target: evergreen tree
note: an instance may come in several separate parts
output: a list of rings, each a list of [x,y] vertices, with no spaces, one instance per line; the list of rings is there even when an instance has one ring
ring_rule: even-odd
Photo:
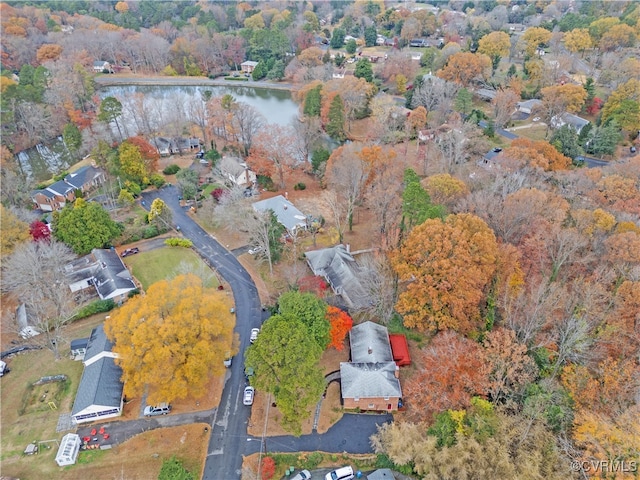
[[[589,139],[585,144],[585,150],[589,153],[596,155],[614,155],[616,147],[621,138],[620,130],[617,123],[614,121],[610,121],[603,125],[599,126],[592,129],[589,134]]]
[[[368,59],[364,58],[356,63],[354,74],[355,78],[364,78],[368,82],[372,82],[373,78],[373,71],[371,63]]]
[[[53,233],[56,238],[70,246],[77,255],[87,255],[92,249],[108,247],[113,239],[121,233],[121,226],[112,220],[106,210],[97,202],[87,202],[82,199],[77,199],[72,206],[67,206],[62,210],[54,213],[53,222]]]
[[[511,64],[507,72],[507,78],[510,78],[516,75],[516,68],[515,64]]]
[[[330,47],[334,49],[339,49],[343,47],[345,40],[346,32],[343,28],[337,27],[339,28],[334,29],[330,42]]]
[[[458,93],[455,100],[455,108],[465,116],[470,110],[472,106],[472,101],[473,97],[471,92],[465,88],[461,88]]]
[[[311,164],[314,172],[319,172],[324,164],[325,164],[330,156],[331,152],[324,148],[319,148],[321,149],[314,150],[312,154]]]
[[[63,132],[63,140],[68,149],[72,155],[75,155],[79,149],[82,143],[82,135],[80,131],[76,125],[71,123],[65,125]]]
[[[321,110],[321,95],[322,85],[318,85],[316,88],[310,90],[307,94],[305,98],[303,113],[308,116],[312,116],[319,117]]]
[[[573,159],[583,154],[583,151],[580,145],[577,134],[574,129],[567,125],[564,125],[554,132],[550,142],[558,151],[564,155]]]
[[[351,39],[346,43],[345,48],[346,52],[350,54],[354,54],[356,52],[357,48],[357,44],[355,40],[353,39]]]
[[[364,32],[365,45],[368,47],[371,47],[376,45],[377,35],[377,33],[375,25],[370,25],[372,26],[365,27]]]
[[[276,60],[267,75],[267,78],[271,80],[280,80],[284,78],[285,72],[285,63],[281,60]]]
[[[336,95],[332,102],[331,102],[328,115],[329,121],[326,127],[327,134],[332,138],[340,142],[344,141],[346,137],[344,129],[345,122],[344,107],[343,101],[340,95]]]
[[[265,72],[263,62],[259,62],[254,69],[252,73],[252,76],[253,80],[259,80],[265,77],[267,72]]]

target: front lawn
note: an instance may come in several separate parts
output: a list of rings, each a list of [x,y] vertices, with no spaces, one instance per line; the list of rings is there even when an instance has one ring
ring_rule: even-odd
[[[124,260],[126,264],[131,270],[136,279],[140,282],[145,290],[151,285],[156,282],[170,277],[177,274],[184,273],[187,269],[193,273],[204,272],[211,275],[205,283],[206,287],[214,288],[218,286],[219,282],[216,276],[213,272],[202,260],[197,254],[190,249],[179,247],[163,247],[158,249],[153,250],[126,257]]]

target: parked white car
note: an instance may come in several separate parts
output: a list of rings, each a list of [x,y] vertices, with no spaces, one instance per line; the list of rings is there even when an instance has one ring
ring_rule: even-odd
[[[289,480],[309,480],[311,477],[311,475],[309,471],[307,470],[303,470]]]
[[[251,406],[253,403],[254,397],[254,393],[255,391],[253,387],[249,386],[247,386],[244,390],[243,400],[243,404],[247,406]]]
[[[230,368],[232,364],[232,357],[231,352],[226,352],[224,360],[224,365],[226,368]]]
[[[248,252],[250,255],[254,255],[259,253],[263,251],[263,248],[260,246],[256,246],[256,247],[249,249]]]
[[[171,412],[171,405],[164,403],[162,403],[156,406],[146,406],[144,410],[144,416],[148,416],[165,415]]]
[[[258,328],[253,328],[252,330],[251,328],[250,339],[250,343],[252,343],[253,344],[257,339],[260,329]]]

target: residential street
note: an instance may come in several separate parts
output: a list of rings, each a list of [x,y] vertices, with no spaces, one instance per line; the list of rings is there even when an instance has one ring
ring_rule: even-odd
[[[247,436],[247,425],[250,415],[250,408],[242,404],[242,392],[245,385],[244,366],[244,352],[249,343],[250,328],[259,327],[268,314],[262,312],[258,292],[252,279],[233,254],[227,250],[190,218],[180,206],[178,189],[173,186],[167,186],[159,190],[144,193],[143,197],[148,207],[155,198],[160,198],[172,209],[174,226],[180,226],[181,234],[193,242],[194,247],[228,283],[233,291],[236,311],[236,330],[240,337],[240,349],[228,371],[219,407],[211,412],[201,412],[197,414],[186,414],[120,423],[134,423],[135,434],[145,429],[173,425],[171,418],[176,418],[176,424],[192,423],[196,421],[208,421],[213,425],[203,479],[224,479],[241,478],[242,456],[260,451],[261,439]],[[309,451],[320,450],[331,452],[366,453],[370,451],[369,436],[376,431],[376,425],[391,421],[391,415],[346,415],[324,435],[313,434],[300,437],[286,436],[267,438],[264,445],[267,451]],[[115,431],[116,424],[110,423],[109,431]]]

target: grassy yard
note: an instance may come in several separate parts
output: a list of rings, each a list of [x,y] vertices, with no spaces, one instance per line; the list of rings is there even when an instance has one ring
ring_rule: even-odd
[[[132,256],[127,257],[123,260],[131,270],[136,279],[140,282],[145,290],[152,284],[156,282],[167,278],[179,272],[180,266],[183,262],[189,265],[193,272],[205,271],[212,273],[205,286],[213,288],[217,287],[219,283],[217,278],[209,268],[196,253],[189,249],[180,247],[164,247],[162,248],[140,253]]]
[[[204,463],[209,436],[204,424],[192,424],[178,427],[159,429],[143,433],[109,450],[96,450],[80,451],[76,465],[60,467],[54,462],[58,446],[51,442],[51,449],[41,448],[39,455],[27,456],[17,455],[2,463],[2,473],[11,477],[28,479],[45,478],[53,480],[84,480],[88,478],[106,479],[111,478],[144,479],[156,479],[163,462],[175,455],[192,474],[199,479]],[[61,433],[50,438],[62,438]]]
[[[52,353],[46,349],[19,354],[8,361],[12,372],[2,378],[1,409],[0,418],[2,426],[1,448],[2,474],[8,474],[8,465],[20,459],[25,448],[30,442],[59,439],[63,436],[55,432],[60,413],[70,412],[83,369],[83,363],[64,358],[56,361]],[[68,379],[66,384],[51,384],[32,387],[32,384],[44,376],[54,375],[66,375]],[[33,475],[22,478],[39,478]]]

